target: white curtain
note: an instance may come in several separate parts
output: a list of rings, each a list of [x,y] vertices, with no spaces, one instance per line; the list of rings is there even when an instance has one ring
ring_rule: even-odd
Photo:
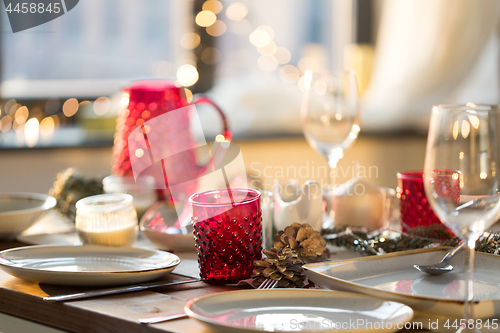
[[[500,1],[494,0],[384,0],[379,30],[371,83],[363,99],[362,130],[386,130],[408,128],[425,129],[428,125],[430,111],[433,104],[456,102],[499,103],[499,47],[497,29],[500,16]]]

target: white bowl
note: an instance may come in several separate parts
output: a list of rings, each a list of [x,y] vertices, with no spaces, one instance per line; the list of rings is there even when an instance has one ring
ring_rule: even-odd
[[[12,239],[31,226],[42,214],[56,206],[56,199],[53,197],[48,195],[35,193],[0,193],[0,239]]]

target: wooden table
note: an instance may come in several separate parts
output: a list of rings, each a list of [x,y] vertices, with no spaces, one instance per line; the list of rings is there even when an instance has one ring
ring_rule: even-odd
[[[149,325],[145,325],[138,322],[139,318],[180,313],[187,301],[193,298],[236,289],[231,287],[223,286],[214,286],[199,282],[183,285],[160,288],[150,291],[145,291],[63,303],[51,303],[43,301],[42,297],[52,295],[90,290],[92,288],[86,288],[40,285],[23,281],[0,270],[0,311],[32,321],[75,332],[172,332],[203,333],[211,331],[198,322],[189,318]],[[25,245],[17,242],[0,242],[0,250]],[[170,273],[163,279],[168,280],[176,280],[185,278]],[[401,333],[424,332],[420,330],[402,330]],[[193,258],[193,254],[180,254],[181,258]],[[2,331],[2,324],[0,320],[0,331]]]

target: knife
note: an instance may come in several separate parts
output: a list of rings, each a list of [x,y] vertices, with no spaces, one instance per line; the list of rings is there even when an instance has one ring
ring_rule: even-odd
[[[66,301],[80,299],[85,299],[89,298],[115,294],[126,293],[145,290],[155,288],[183,284],[197,282],[201,281],[198,279],[190,279],[192,280],[172,281],[159,281],[139,284],[132,286],[124,286],[98,290],[78,293],[68,294],[49,296],[43,297],[43,300],[49,302]]]
[[[184,318],[188,317],[188,315],[184,313],[178,313],[180,314],[166,315],[153,317],[143,318],[139,319],[139,322],[143,324],[151,324],[163,322],[172,320],[177,319]]]

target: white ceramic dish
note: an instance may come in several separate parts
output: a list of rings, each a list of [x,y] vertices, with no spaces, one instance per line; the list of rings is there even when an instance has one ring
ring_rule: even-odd
[[[309,264],[305,265],[306,276],[316,284],[328,289],[356,292],[374,296],[406,304],[412,307],[415,311],[452,318],[460,318],[463,314],[463,302],[465,291],[465,284],[463,280],[463,257],[461,253],[455,256],[450,263],[456,268],[450,273],[442,275],[430,275],[417,271],[413,266],[414,264],[425,265],[436,263],[452,248],[446,247],[412,250],[382,255],[337,261]],[[500,281],[498,274],[500,267],[500,256],[482,253],[477,253],[475,259],[475,298],[477,302],[475,308],[475,315],[479,318],[488,318],[500,315]]]
[[[412,308],[396,302],[390,302],[364,295],[320,290],[292,289],[273,289],[271,290],[248,290],[220,293],[192,300],[186,304],[185,311],[189,316],[198,320],[209,327],[218,332],[318,332],[367,333],[395,332],[414,317]]]
[[[173,270],[181,262],[178,257],[170,253],[161,251],[128,247],[114,247],[94,245],[72,246],[31,246],[11,249],[0,252],[0,267],[11,275],[32,282],[62,285],[83,286],[106,286],[138,283],[155,279]]]
[[[49,195],[34,193],[0,193],[0,239],[12,239],[22,232],[30,227],[42,214],[51,209],[56,205],[56,199]]]

